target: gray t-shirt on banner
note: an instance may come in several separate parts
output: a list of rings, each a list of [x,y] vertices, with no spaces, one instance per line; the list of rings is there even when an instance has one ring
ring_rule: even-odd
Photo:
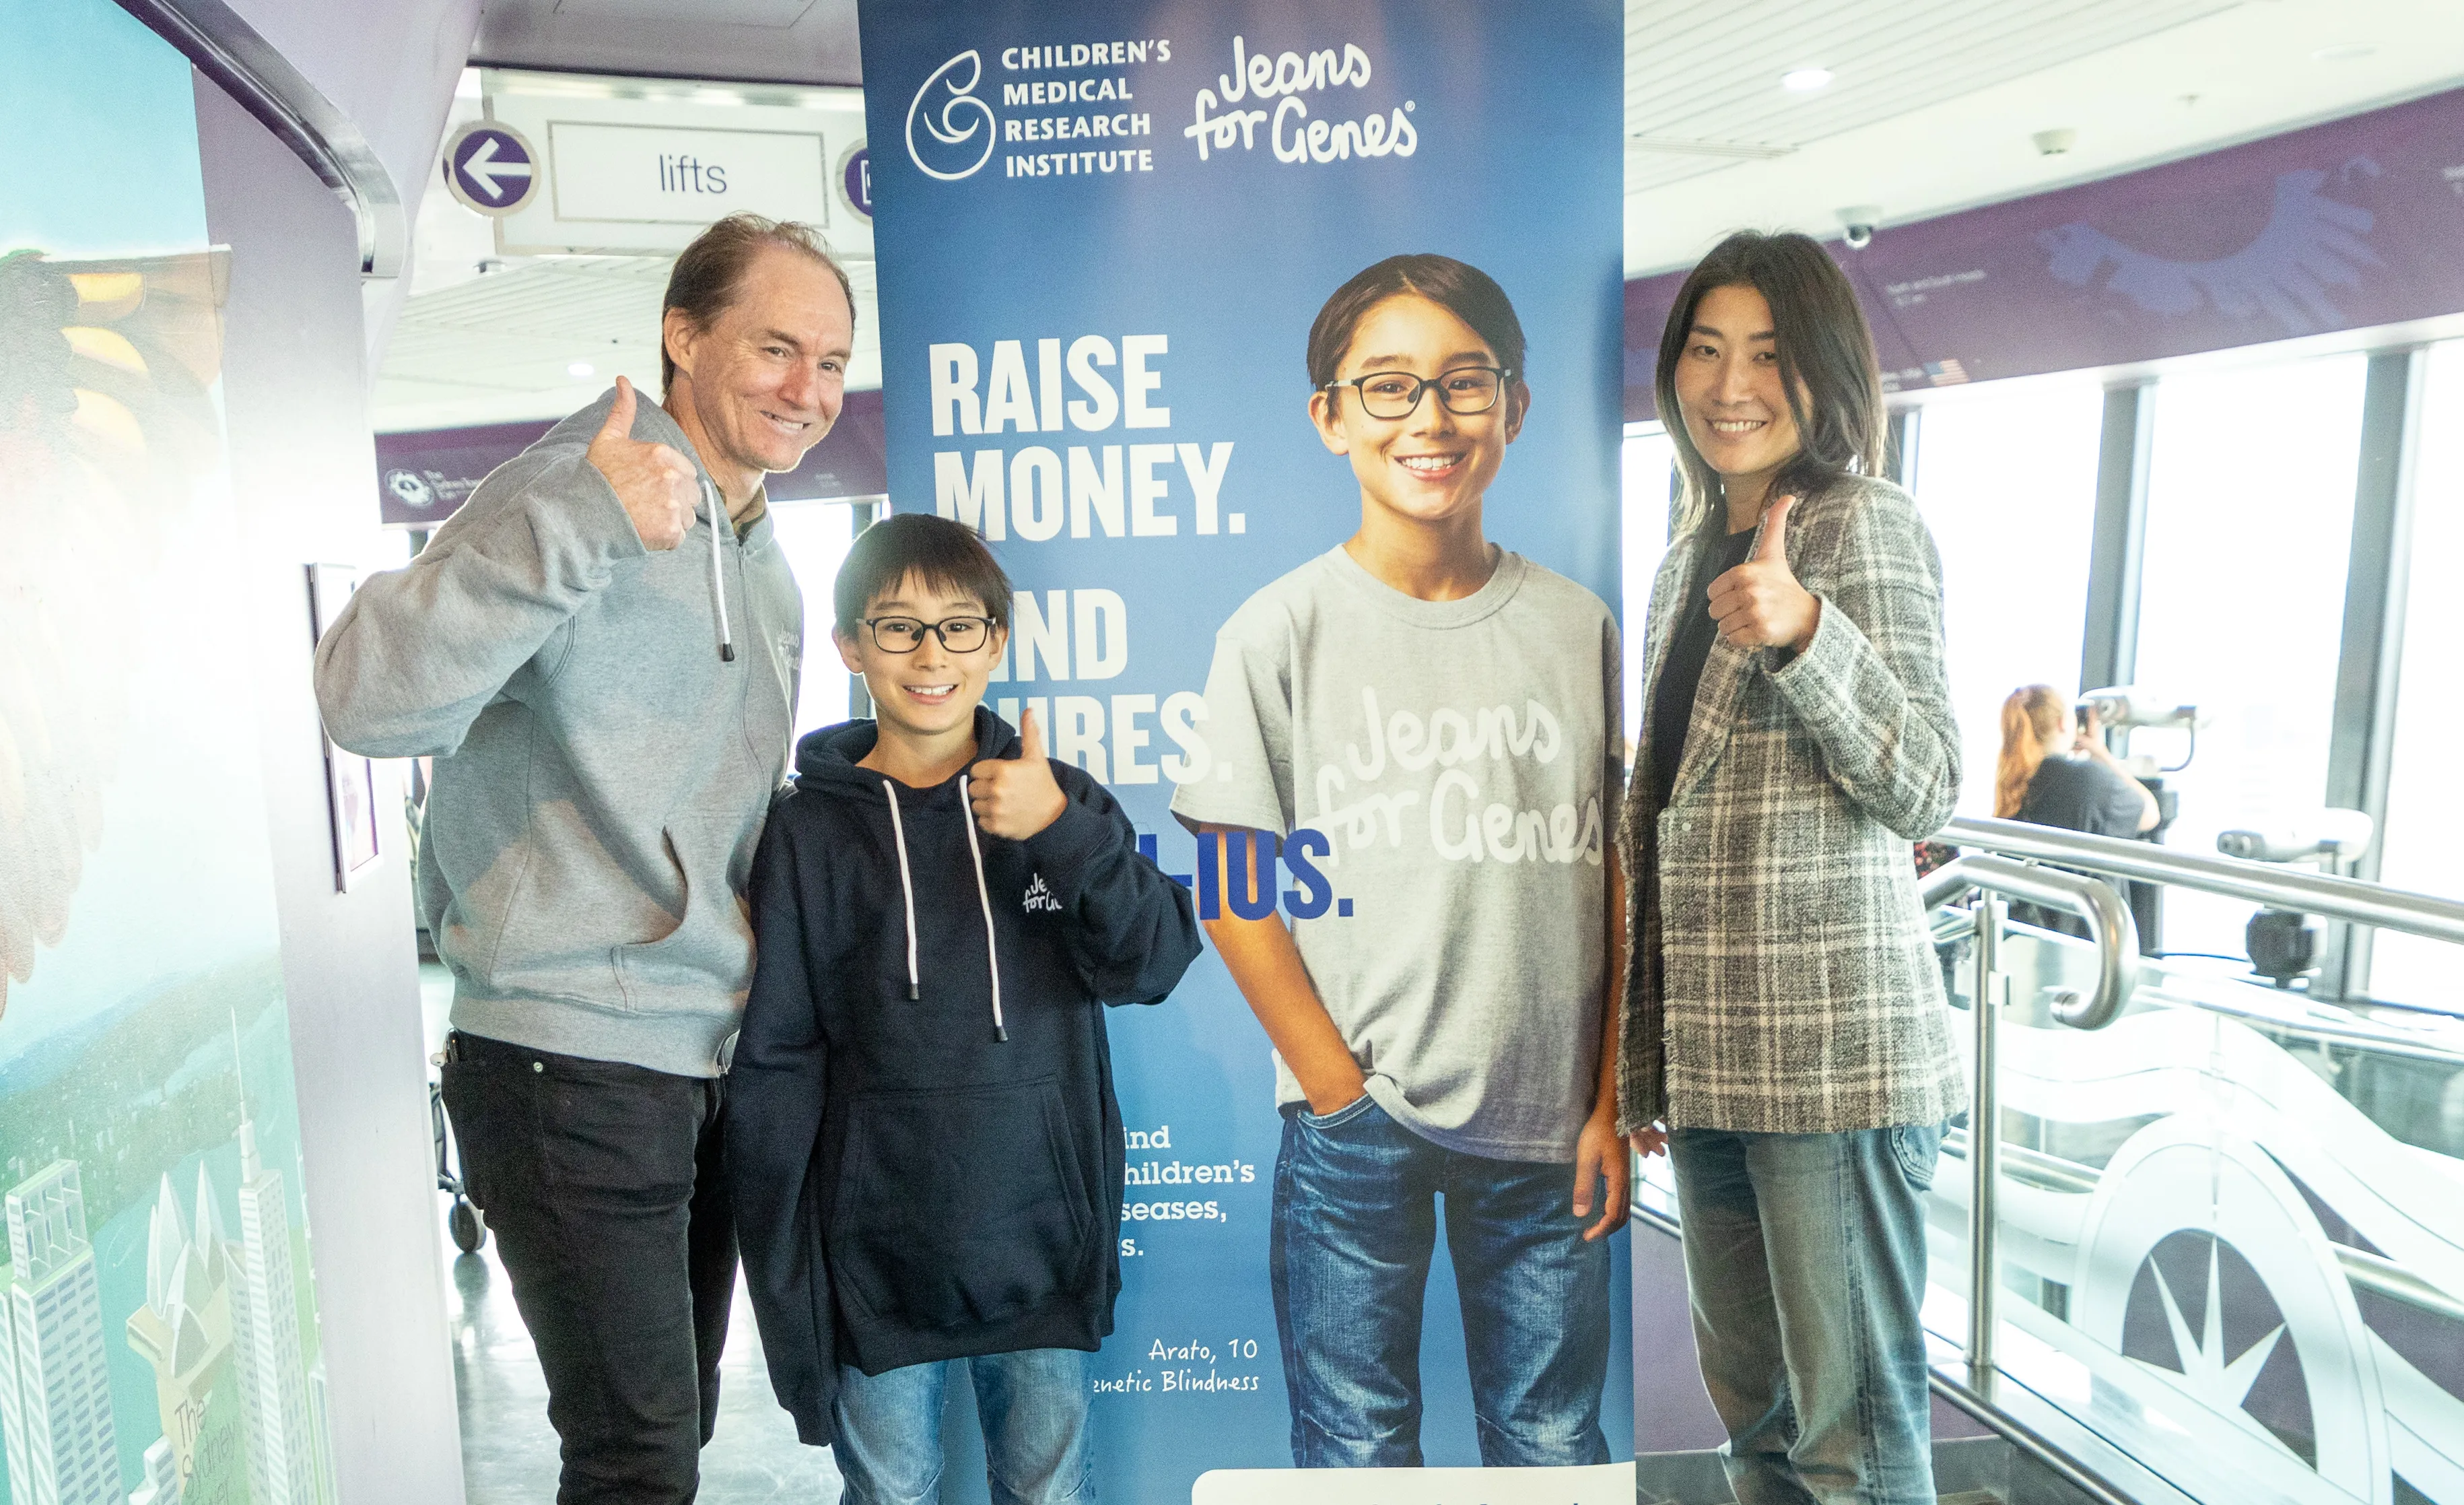
[[[1259,590],[1220,629],[1205,696],[1212,768],[1177,791],[1171,808],[1184,823],[1324,832],[1333,852],[1316,861],[1352,912],[1292,922],[1295,943],[1318,994],[1367,1076],[1370,1095],[1397,1120],[1440,1145],[1501,1161],[1570,1162],[1595,1096],[1606,978],[1606,855],[1619,757],[1619,646],[1615,619],[1600,598],[1566,578],[1503,549],[1489,582],[1464,600],[1422,602],[1378,582],[1338,546]],[[1305,1102],[1299,1084],[1278,1056],[1278,1104]]]

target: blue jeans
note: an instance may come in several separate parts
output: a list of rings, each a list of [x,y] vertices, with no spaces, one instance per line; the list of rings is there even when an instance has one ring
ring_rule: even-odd
[[[1443,1197],[1447,1245],[1460,1293],[1480,1454],[1490,1467],[1597,1464],[1611,1461],[1598,1418],[1610,1343],[1610,1250],[1606,1239],[1586,1244],[1572,1209],[1572,1166],[1488,1160],[1441,1147],[1412,1133],[1365,1097],[1325,1118],[1288,1107],[1275,1170],[1270,1250],[1272,1288],[1292,1416],[1290,1444],[1297,1468],[1420,1466],[1419,1355],[1425,1287],[1434,1249],[1437,1199]]]
[[[1927,1276],[1923,1194],[1932,1182],[1944,1130],[1937,1124],[1823,1134],[1774,1134],[1679,1128],[1669,1134],[1699,1360],[1707,1392],[1729,1435],[1723,1461],[1739,1505],[1929,1505],[1936,1498],[1931,1472],[1927,1364],[1920,1316]]]
[[[995,1505],[1089,1505],[1096,1499],[1089,1444],[1089,1354],[1067,1349],[1038,1349],[909,1365],[869,1377],[850,1365],[840,1367],[840,1393],[834,1405],[835,1456],[846,1484],[844,1505],[927,1505],[937,1500],[942,1463],[940,1426],[950,1371],[964,1364],[971,1371],[985,1445],[990,1496]]]

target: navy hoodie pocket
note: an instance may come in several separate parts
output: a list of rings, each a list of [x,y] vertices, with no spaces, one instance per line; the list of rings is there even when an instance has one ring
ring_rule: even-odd
[[[997,1322],[1094,1295],[1087,1270],[1093,1217],[1056,1078],[954,1090],[868,1094],[852,1101],[830,1223],[829,1256],[835,1279],[856,1314],[916,1331],[945,1331]]]

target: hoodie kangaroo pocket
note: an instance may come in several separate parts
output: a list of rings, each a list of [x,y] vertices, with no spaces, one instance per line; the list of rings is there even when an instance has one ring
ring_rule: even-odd
[[[1048,1077],[1022,1084],[946,1091],[864,1095],[852,1103],[828,1234],[829,1259],[835,1280],[859,1315],[920,1331],[944,1331],[1004,1320],[1045,1307],[1086,1283],[1093,1219],[1056,1080]]]
[[[650,941],[615,946],[609,954],[626,1007],[636,1012],[706,1012],[716,1007],[715,983],[738,996],[749,986],[752,950],[743,910],[721,881],[732,876],[731,834],[702,823],[681,822],[665,830],[663,846],[675,873],[675,891],[682,896],[680,915],[671,929]]]

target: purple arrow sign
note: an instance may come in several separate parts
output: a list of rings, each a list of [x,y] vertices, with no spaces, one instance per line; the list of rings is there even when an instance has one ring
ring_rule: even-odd
[[[871,187],[868,147],[860,145],[846,156],[841,165],[841,188],[848,206],[869,222],[872,216]]]
[[[460,130],[447,153],[446,171],[449,187],[459,200],[472,209],[490,214],[508,214],[521,208],[535,194],[539,177],[530,144],[516,131],[491,122],[473,122]]]

